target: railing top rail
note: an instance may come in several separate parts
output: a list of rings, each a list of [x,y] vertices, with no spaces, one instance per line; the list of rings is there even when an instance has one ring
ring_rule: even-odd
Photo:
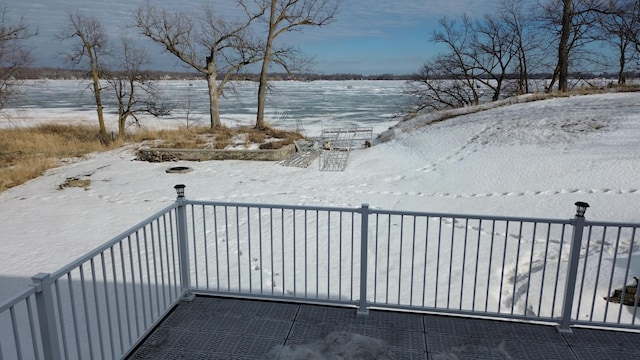
[[[204,201],[188,200],[184,202],[191,205],[214,206],[221,206],[245,208],[260,208],[262,209],[267,208],[276,209],[303,210],[320,211],[343,212],[360,212],[361,207],[354,208],[344,207],[313,206],[301,205],[266,204],[262,203],[261,204],[255,203],[233,202]]]
[[[179,204],[175,202],[159,211],[125,231],[121,233],[102,245],[96,248],[60,269],[51,275],[51,278],[55,280],[71,271],[80,265],[88,261],[106,250],[125,238],[133,234],[140,229],[176,208]]]
[[[482,215],[467,214],[445,213],[411,211],[397,210],[385,210],[372,208],[369,212],[373,214],[402,215],[429,217],[438,217],[447,218],[466,219],[493,220],[515,222],[543,223],[562,224],[570,224],[573,219],[561,219],[539,218],[516,217],[508,216]]]
[[[585,226],[593,226],[614,227],[622,227],[639,228],[640,230],[640,223],[618,222],[595,221],[585,221]]]
[[[24,300],[28,297],[36,292],[36,290],[35,286],[28,286],[27,288],[20,293],[14,296],[9,300],[4,303],[0,304],[0,313],[2,313],[10,308],[15,305]]]
[[[402,215],[428,217],[435,217],[465,219],[492,220],[518,222],[565,224],[570,224],[572,219],[529,218],[525,217],[497,216],[448,213],[425,212],[400,210],[389,210],[369,208],[368,213],[373,214]],[[207,206],[221,206],[245,208],[252,208],[302,210],[321,211],[344,212],[361,212],[362,207],[341,207],[294,205],[273,204],[238,202],[210,201],[186,200],[184,204]]]

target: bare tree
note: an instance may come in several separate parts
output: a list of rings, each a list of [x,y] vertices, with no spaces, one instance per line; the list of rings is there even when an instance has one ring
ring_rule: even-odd
[[[97,18],[78,12],[74,13],[68,12],[68,25],[59,32],[58,38],[63,40],[68,39],[77,38],[78,42],[73,44],[69,56],[70,61],[74,64],[79,64],[86,60],[88,64],[92,80],[92,91],[95,99],[99,125],[99,134],[101,141],[105,144],[109,142],[103,114],[102,90],[100,82],[101,77],[104,70],[102,60],[109,55],[108,48],[108,36],[101,23]]]
[[[419,114],[424,111],[437,110],[442,110],[448,108],[458,108],[477,104],[478,97],[476,88],[471,86],[464,75],[456,69],[458,65],[450,56],[440,55],[431,61],[423,65],[420,71],[416,76],[420,80],[408,80],[403,91],[409,100],[407,108],[402,110],[400,115],[406,118],[411,118]]]
[[[134,15],[135,26],[140,29],[141,33],[162,46],[186,65],[205,75],[209,91],[211,128],[222,126],[219,111],[219,99],[228,83],[237,72],[244,66],[257,62],[262,59],[259,48],[253,41],[252,36],[249,31],[251,24],[264,14],[257,12],[252,12],[239,0],[235,0],[243,14],[242,19],[238,20],[227,19],[216,15],[212,4],[204,5],[201,11],[191,14],[176,11],[172,12],[154,7],[149,1],[137,9]]]
[[[432,61],[424,65],[419,76],[421,84],[417,87],[410,86],[410,93],[416,94],[421,88],[428,93],[413,98],[424,99],[427,103],[413,107],[417,109],[424,108],[439,109],[443,107],[457,107],[479,104],[481,95],[479,88],[481,84],[492,91],[491,97],[493,101],[499,99],[510,65],[516,54],[515,40],[505,23],[498,18],[488,15],[475,23],[466,15],[459,21],[445,18],[440,20],[441,29],[433,32],[431,41],[446,46],[446,52],[438,56]]]
[[[303,26],[316,26],[320,27],[331,23],[334,19],[341,0],[262,0],[261,8],[268,16],[268,27],[262,62],[258,93],[258,107],[255,128],[265,128],[264,114],[266,99],[268,73],[271,61],[280,65],[289,73],[291,62],[297,53],[291,49],[286,50],[274,51],[274,41],[282,34],[296,29]]]
[[[618,63],[618,84],[626,84],[626,77],[625,73],[627,65],[632,58],[632,52],[637,49],[634,46],[640,34],[640,3],[636,0],[611,0],[606,13],[602,13],[598,18],[599,28],[602,41],[611,45],[617,51]],[[636,50],[636,57],[638,55]]]
[[[161,101],[161,95],[152,82],[148,72],[143,70],[143,66],[150,64],[148,55],[144,49],[135,45],[130,38],[122,37],[120,51],[114,52],[114,56],[117,60],[116,66],[119,70],[109,76],[108,81],[114,91],[116,100],[118,105],[118,133],[120,138],[124,138],[126,129],[127,120],[131,117],[139,124],[138,114],[142,113],[147,113],[156,116],[161,116],[168,115],[171,110],[171,106],[166,102]]]
[[[500,15],[490,14],[474,21],[466,15],[459,20],[445,18],[440,20],[440,28],[432,33],[431,41],[446,46],[446,51],[424,65],[417,77],[418,81],[408,80],[405,91],[413,101],[404,115],[410,117],[426,109],[438,110],[479,104],[483,96],[489,97],[493,101],[500,99],[509,88],[514,93],[522,93],[528,86],[527,57],[533,46],[522,15],[514,0],[506,0],[502,2],[504,8]],[[518,79],[512,80],[513,73],[518,73]],[[485,94],[486,89],[491,93]]]
[[[569,43],[573,21],[575,15],[573,9],[573,0],[562,0],[563,4],[562,18],[561,23],[560,39],[558,47],[558,58],[557,69],[554,73],[554,80],[556,71],[557,73],[559,83],[558,88],[559,92],[564,92],[568,91],[568,75],[570,43]]]
[[[9,16],[8,8],[2,6],[0,9],[0,109],[3,108],[7,100],[14,95],[13,87],[18,84],[15,75],[19,69],[30,64],[32,59],[29,49],[25,46],[24,41],[36,35],[36,33],[31,31],[22,18],[17,20]]]
[[[517,63],[515,69],[518,78],[517,85],[517,93],[522,94],[529,93],[529,76],[532,57],[532,53],[537,47],[536,30],[533,23],[530,18],[525,15],[522,2],[518,0],[502,0],[500,4],[498,12],[502,14],[500,17],[511,34],[513,38],[513,45],[515,48],[515,60]]]
[[[447,51],[445,54],[438,57],[434,63],[439,67],[443,67],[437,77],[444,76],[454,81],[451,84],[452,90],[463,89],[461,99],[470,99],[461,102],[466,105],[474,105],[479,103],[479,95],[476,82],[478,75],[478,69],[470,55],[470,50],[473,46],[473,34],[472,23],[469,17],[464,16],[459,25],[455,20],[443,18],[439,22],[442,29],[438,31],[434,31],[431,38],[431,42],[446,45]],[[452,92],[448,90],[444,93]],[[426,73],[432,73],[431,70]]]
[[[568,82],[569,78],[569,66],[572,61],[575,63],[577,49],[584,47],[584,45],[595,40],[592,33],[598,18],[598,14],[607,13],[606,4],[608,0],[563,0],[559,2],[555,0],[548,0],[540,6],[542,10],[541,19],[548,29],[557,36],[558,42],[557,62],[548,91],[551,91],[557,80],[558,84],[558,91],[565,92],[569,90]],[[562,5],[561,11],[558,11],[560,5]]]
[[[470,58],[473,64],[479,71],[481,76],[476,77],[476,81],[492,91],[491,100],[496,102],[502,94],[503,87],[508,75],[512,61],[518,54],[518,49],[516,43],[516,38],[502,18],[496,17],[493,15],[485,15],[483,20],[479,21],[472,26],[472,40]]]
[[[440,110],[446,108],[453,108],[479,104],[480,96],[475,82],[479,72],[473,62],[473,58],[469,54],[472,47],[473,36],[470,19],[465,16],[460,23],[450,19],[444,18],[439,21],[441,29],[433,32],[430,40],[435,43],[443,44],[447,50],[425,64],[416,76],[419,80],[409,80],[404,91],[410,100],[408,108],[402,115],[406,118],[410,118],[426,110]]]

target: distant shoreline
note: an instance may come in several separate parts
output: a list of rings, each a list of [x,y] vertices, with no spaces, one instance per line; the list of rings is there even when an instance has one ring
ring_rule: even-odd
[[[352,80],[408,80],[417,79],[417,75],[413,74],[383,74],[367,75],[348,73],[326,74],[307,73],[291,76],[286,73],[274,73],[269,74],[269,81],[289,81],[293,80],[298,81],[333,80],[339,81]],[[21,69],[17,74],[16,78],[22,80],[38,80],[42,79],[65,80],[90,79],[90,73],[85,69],[72,69],[41,67],[29,67]],[[205,79],[204,75],[196,72],[187,72],[154,70],[146,70],[151,80],[194,80]],[[235,80],[259,81],[260,74],[248,73],[235,74]]]
[[[321,74],[317,73],[308,73],[291,76],[286,73],[271,73],[268,81],[310,81],[323,80],[336,81],[359,80],[419,80],[419,74],[378,74],[368,75],[349,73]],[[70,69],[43,67],[28,67],[22,69],[16,74],[16,78],[20,80],[41,80],[45,79],[58,80],[67,80],[90,79],[90,75],[86,69]],[[203,74],[192,72],[166,71],[159,70],[147,70],[150,80],[204,80]],[[575,78],[585,79],[608,78],[616,79],[617,75],[613,74],[604,73],[602,74],[580,74]],[[235,75],[235,80],[258,81],[260,75],[252,73],[244,73]],[[553,74],[543,73],[530,75],[531,80],[551,78]],[[632,79],[637,76],[631,76]]]

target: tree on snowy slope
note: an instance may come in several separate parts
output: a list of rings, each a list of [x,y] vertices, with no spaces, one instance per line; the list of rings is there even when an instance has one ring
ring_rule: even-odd
[[[137,9],[134,15],[135,26],[139,29],[143,35],[166,48],[166,50],[188,66],[205,75],[209,91],[211,128],[222,126],[219,111],[219,99],[229,82],[244,66],[258,62],[262,59],[259,47],[252,42],[254,38],[250,31],[250,25],[264,14],[250,11],[240,0],[235,1],[242,14],[236,19],[218,17],[212,4],[204,5],[202,9],[195,13],[172,12],[154,7],[149,1]]]
[[[455,108],[479,104],[481,97],[486,95],[494,102],[503,96],[506,88],[512,93],[518,93],[523,86],[516,83],[528,81],[525,68],[527,51],[524,31],[521,27],[515,32],[513,22],[508,22],[506,16],[485,15],[482,19],[474,20],[464,15],[461,20],[444,18],[440,20],[440,28],[432,33],[431,41],[445,46],[446,50],[431,61],[426,63],[417,75],[418,81],[409,80],[405,91],[414,100],[405,116],[412,116],[426,109],[439,110],[445,108]],[[516,81],[511,81],[515,86],[507,86],[509,81],[508,75],[518,71],[524,74]]]
[[[599,38],[606,43],[610,44],[617,51],[618,63],[618,84],[626,84],[626,69],[631,60],[637,59],[640,54],[638,40],[640,37],[640,3],[636,0],[613,0],[609,2],[608,12],[600,15],[598,19]]]
[[[598,39],[595,34],[598,19],[601,14],[608,14],[608,0],[563,0],[559,2],[555,0],[547,0],[542,4],[540,18],[546,29],[557,38],[557,61],[550,84],[547,91],[551,91],[557,81],[559,92],[568,92],[569,68],[570,64],[577,64],[579,60],[579,51],[585,49],[585,45]]]
[[[522,94],[529,93],[530,70],[540,61],[536,59],[536,50],[540,48],[540,42],[535,23],[527,13],[521,1],[517,0],[501,0],[499,10],[500,18],[512,36],[513,45],[515,49],[514,58],[515,64],[513,73],[517,74],[518,78],[516,94]]]

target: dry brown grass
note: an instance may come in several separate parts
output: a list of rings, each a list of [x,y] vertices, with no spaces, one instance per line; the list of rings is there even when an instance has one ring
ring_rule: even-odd
[[[259,146],[263,144],[277,143],[275,148],[282,147],[304,137],[300,134],[295,132],[275,129],[268,127],[262,129],[258,129],[251,127],[241,126],[232,128],[223,126],[219,128],[198,127],[184,128],[174,131],[159,130],[153,135],[149,132],[145,134],[148,139],[157,140],[153,145],[154,147],[183,149],[192,148],[203,148],[224,149],[230,146],[242,146],[246,148],[254,144]],[[267,145],[267,148],[274,148],[273,145]]]
[[[107,148],[99,142],[97,126],[47,124],[32,128],[13,128],[0,130],[0,191],[16,186],[41,175],[47,170],[59,165],[61,159],[80,157],[92,152],[109,150],[121,145],[118,141]]]
[[[40,176],[49,169],[59,166],[63,159],[82,157],[90,153],[112,150],[128,143],[154,142],[157,147],[183,148],[210,148],[223,149],[240,139],[242,145],[261,144],[277,139],[270,147],[287,145],[302,137],[299,133],[271,129],[257,130],[250,127],[242,127],[232,128],[224,127],[213,129],[206,127],[181,128],[176,130],[164,130],[140,129],[127,135],[125,141],[118,140],[105,147],[99,140],[97,126],[53,124],[46,124],[37,127],[0,129],[0,192]]]

